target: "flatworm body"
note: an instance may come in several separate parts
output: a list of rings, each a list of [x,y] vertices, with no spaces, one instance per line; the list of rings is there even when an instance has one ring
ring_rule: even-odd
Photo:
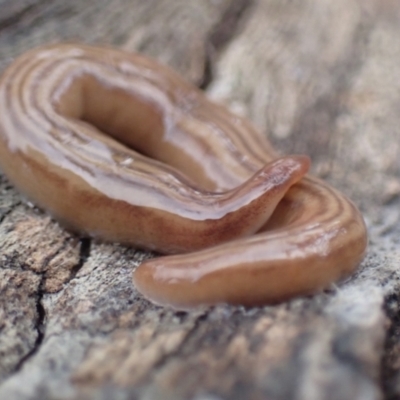
[[[267,304],[320,290],[353,272],[363,258],[367,243],[366,229],[360,212],[346,197],[316,178],[306,176],[310,160],[304,156],[278,157],[266,139],[246,120],[230,113],[227,109],[208,100],[203,93],[167,68],[148,58],[107,48],[62,44],[39,48],[22,55],[7,69],[0,81],[0,167],[20,190],[67,227],[82,234],[153,250],[169,255],[145,261],[134,271],[134,282],[138,289],[152,301],[181,308],[221,302],[248,305]]]

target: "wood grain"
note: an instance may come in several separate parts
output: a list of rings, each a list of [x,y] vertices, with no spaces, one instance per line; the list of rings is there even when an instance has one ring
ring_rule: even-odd
[[[398,3],[394,0],[283,1],[271,0],[238,1],[232,0],[111,0],[30,1],[0,0],[0,71],[18,54],[36,45],[64,40],[116,45],[121,48],[142,51],[173,67],[191,81],[206,88],[211,96],[229,104],[235,111],[249,116],[282,152],[304,152],[312,156],[314,171],[348,194],[362,207],[370,232],[370,249],[362,267],[351,280],[319,295],[271,307],[247,309],[223,306],[186,313],[151,306],[137,293],[129,280],[133,267],[150,255],[120,246],[78,241],[21,198],[3,177],[0,182],[0,398],[11,399],[237,399],[394,399],[400,396],[399,338],[400,152],[400,40]]]

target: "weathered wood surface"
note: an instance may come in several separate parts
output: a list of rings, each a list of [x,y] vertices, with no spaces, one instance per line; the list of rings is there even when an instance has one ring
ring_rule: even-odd
[[[0,178],[0,399],[194,399],[199,400],[238,399],[364,400],[400,398],[400,338],[399,307],[400,273],[400,3],[396,0],[145,0],[0,0],[0,71],[18,54],[38,44],[68,40],[110,44],[129,50],[137,50],[160,59],[237,111],[249,116],[282,152],[308,153],[312,157],[314,171],[351,196],[363,211],[370,231],[370,250],[358,273],[348,281],[321,294],[272,307],[247,309],[223,306],[183,313],[151,305],[136,292],[131,282],[131,271],[147,254],[115,245],[101,244],[73,237],[18,195],[5,178]]]

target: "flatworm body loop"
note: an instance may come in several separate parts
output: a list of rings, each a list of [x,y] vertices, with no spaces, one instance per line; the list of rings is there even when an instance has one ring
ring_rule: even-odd
[[[225,108],[208,100],[203,93],[167,68],[148,58],[112,49],[79,45],[62,44],[39,48],[20,56],[6,71],[0,81],[0,166],[16,187],[67,227],[82,234],[153,250],[169,255],[145,261],[134,272],[134,282],[138,289],[152,301],[181,308],[221,302],[248,305],[268,304],[320,290],[354,271],[365,253],[367,238],[364,222],[357,208],[344,196],[318,179],[308,176],[309,160],[306,156],[278,157],[268,142],[247,120],[232,114]]]

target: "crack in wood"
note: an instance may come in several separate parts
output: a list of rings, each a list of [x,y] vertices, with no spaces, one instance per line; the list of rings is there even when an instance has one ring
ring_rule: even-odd
[[[398,383],[400,375],[400,344],[400,303],[399,294],[396,292],[386,297],[384,304],[384,309],[390,321],[390,326],[386,334],[384,349],[381,365],[381,384],[383,391],[385,400],[395,400],[400,398],[400,391]]]
[[[209,42],[216,51],[220,51],[225,45],[229,43],[236,34],[247,12],[254,4],[254,0],[234,0],[227,9],[221,19],[218,23],[214,28],[209,38]]]
[[[0,224],[6,219],[8,215],[10,215],[13,210],[16,205],[17,207],[17,204],[16,204],[12,206],[0,216]]]
[[[192,336],[196,334],[200,325],[207,317],[209,311],[205,311],[197,316],[193,323],[193,325],[188,331],[181,342],[175,350],[169,353],[162,356],[153,366],[151,376],[155,376],[172,358],[177,357],[181,354],[186,345],[190,340]],[[182,312],[178,311],[177,313],[179,318],[181,318]]]
[[[8,16],[3,19],[0,19],[0,31],[16,25],[21,24],[23,19],[29,18],[35,14],[37,14],[37,11],[50,2],[50,0],[42,0],[35,3],[27,5],[16,12]]]
[[[212,82],[214,78],[214,74],[213,70],[214,66],[212,52],[213,54],[213,52],[210,45],[206,44],[205,58],[204,65],[204,69],[200,84],[199,83],[199,88],[203,90],[206,90],[207,88]]]
[[[22,369],[26,362],[30,360],[35,354],[37,354],[42,344],[45,337],[46,325],[46,312],[43,303],[43,297],[47,293],[45,286],[47,278],[46,273],[46,266],[56,257],[57,257],[67,244],[67,240],[57,251],[45,259],[42,272],[33,271],[28,268],[24,269],[41,276],[36,296],[36,312],[37,316],[34,327],[37,333],[37,337],[33,346],[27,354],[21,358],[10,375],[11,376],[18,373]],[[79,261],[71,270],[70,279],[64,284],[68,284],[76,275],[90,256],[91,243],[91,239],[87,238],[80,239],[80,243]]]
[[[11,372],[10,376],[17,373],[22,369],[26,362],[34,356],[39,350],[41,346],[44,339],[45,333],[45,325],[46,313],[42,302],[44,294],[45,294],[44,285],[46,279],[45,276],[45,271],[41,275],[41,279],[38,287],[38,291],[36,297],[36,307],[37,317],[34,328],[37,332],[37,336],[34,345],[30,351],[23,357],[19,361],[12,372]]]
[[[80,241],[79,257],[79,261],[78,262],[71,270],[70,276],[68,282],[67,280],[66,284],[69,284],[76,276],[79,271],[90,256],[91,248],[91,244],[92,240],[89,238],[82,238]]]
[[[216,25],[212,31],[206,43],[204,67],[203,75],[199,85],[200,89],[205,90],[207,89],[214,79],[214,69],[215,61],[217,57],[217,53],[221,51],[223,47],[229,43],[236,34],[247,12],[254,5],[254,0],[234,0],[227,9],[221,19]]]
[[[10,201],[10,204],[8,204],[5,206],[0,206],[0,225],[4,222],[7,217],[19,206],[22,204],[22,201],[20,200],[16,201]],[[1,212],[2,207],[7,209],[3,212]]]

